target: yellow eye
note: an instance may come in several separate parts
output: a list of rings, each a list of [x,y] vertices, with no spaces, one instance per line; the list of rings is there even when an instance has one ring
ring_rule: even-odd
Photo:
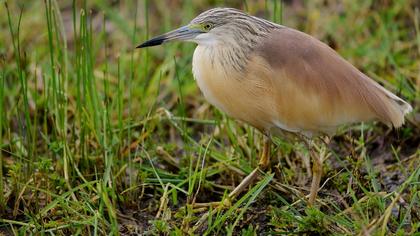
[[[212,24],[210,23],[206,23],[203,25],[203,29],[206,31],[208,31],[212,28]]]

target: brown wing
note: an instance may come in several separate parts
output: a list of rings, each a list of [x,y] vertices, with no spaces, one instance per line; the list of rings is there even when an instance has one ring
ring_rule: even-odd
[[[378,84],[346,61],[327,45],[308,35],[299,31],[285,27],[274,31],[257,47],[256,53],[267,61],[272,69],[272,73],[279,122],[289,127],[307,131],[328,132],[340,125],[347,123],[378,119],[384,123],[391,124],[395,127],[400,127],[404,122],[404,115],[412,110],[410,105]]]

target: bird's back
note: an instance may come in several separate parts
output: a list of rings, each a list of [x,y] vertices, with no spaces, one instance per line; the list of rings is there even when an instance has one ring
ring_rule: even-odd
[[[226,60],[236,50],[228,46],[221,46],[209,47],[200,45],[196,48],[193,59],[193,71],[198,84],[204,95],[211,103],[231,116],[250,124],[264,132],[278,129],[310,135],[321,133],[333,134],[339,126],[350,123],[372,120],[376,119],[399,128],[404,122],[404,115],[412,110],[410,105],[378,84],[342,58],[332,49],[318,40],[304,33],[285,27],[280,27],[263,37],[249,55],[243,70],[239,71]]]
[[[299,31],[284,27],[273,31],[258,46],[255,51],[256,56],[264,59],[271,69],[278,117],[278,123],[284,126],[291,127],[297,130],[313,133],[319,132],[332,133],[338,126],[348,123],[377,119],[395,127],[400,127],[404,122],[404,115],[412,110],[410,105],[384,88],[357,69],[338,55],[333,49],[316,39]]]

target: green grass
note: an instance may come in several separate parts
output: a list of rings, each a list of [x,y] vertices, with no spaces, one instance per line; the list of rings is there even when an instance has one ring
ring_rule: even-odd
[[[326,42],[357,67],[392,91],[408,100],[415,108],[403,129],[393,130],[379,123],[357,124],[335,136],[330,146],[331,154],[324,167],[317,207],[309,208],[303,199],[310,185],[309,158],[303,145],[277,137],[272,152],[272,161],[269,169],[248,192],[244,193],[227,209],[194,209],[191,204],[222,200],[258,164],[258,154],[262,147],[262,135],[251,127],[231,119],[207,103],[199,91],[191,74],[191,59],[195,45],[175,43],[144,50],[133,49],[142,41],[186,23],[201,11],[216,6],[225,6],[225,1],[123,1],[112,3],[104,0],[45,1],[0,1],[0,77],[0,234],[92,235],[137,233],[159,235],[249,235],[264,234],[413,235],[420,230],[420,165],[418,108],[420,89],[420,6],[415,0],[365,1],[228,1],[230,5],[282,24],[302,30]]]

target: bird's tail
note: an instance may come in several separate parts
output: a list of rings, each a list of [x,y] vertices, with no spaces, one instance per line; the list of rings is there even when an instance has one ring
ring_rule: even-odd
[[[370,104],[376,106],[374,109],[382,122],[389,124],[396,128],[400,127],[404,124],[405,116],[406,114],[410,113],[413,109],[411,105],[375,82],[374,81],[374,85],[377,89],[376,90],[378,98],[382,101],[383,106],[381,106],[382,108],[378,110],[377,104]]]

